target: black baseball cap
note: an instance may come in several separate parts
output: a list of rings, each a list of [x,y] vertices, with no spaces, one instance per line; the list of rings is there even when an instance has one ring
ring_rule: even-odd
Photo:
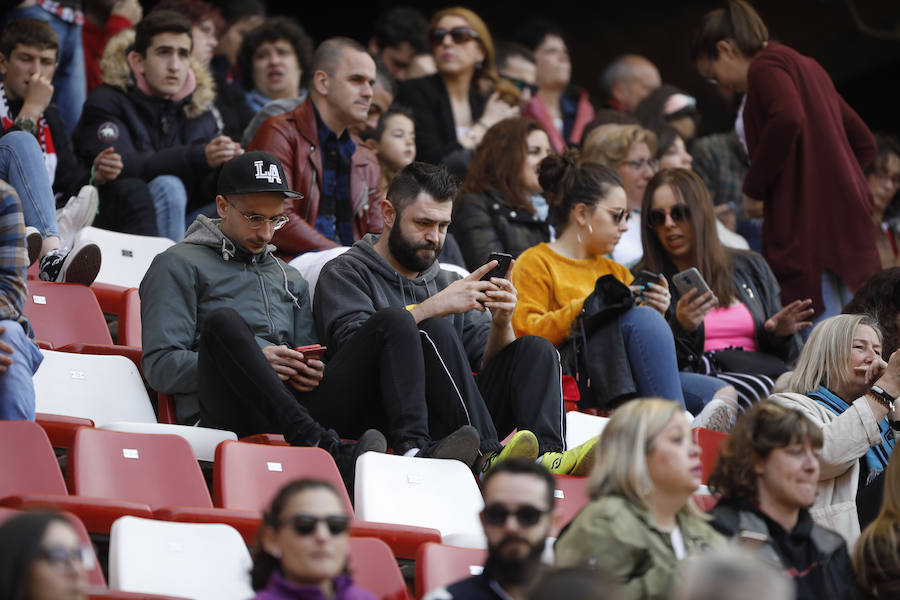
[[[302,199],[303,195],[288,188],[285,174],[281,161],[272,154],[262,151],[250,151],[242,154],[230,160],[224,164],[218,178],[217,193],[222,196],[241,194],[265,192],[272,192],[279,193],[286,197],[297,199]]]

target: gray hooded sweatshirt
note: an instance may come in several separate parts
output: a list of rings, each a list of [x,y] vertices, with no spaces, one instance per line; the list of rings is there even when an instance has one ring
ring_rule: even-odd
[[[437,260],[416,279],[409,279],[397,271],[375,251],[374,245],[380,236],[368,233],[347,251],[326,263],[319,276],[314,297],[314,312],[319,336],[332,354],[345,344],[360,326],[377,311],[389,307],[402,307],[420,303],[460,278],[459,274],[441,269]],[[463,344],[473,370],[479,369],[491,326],[489,313],[472,310],[461,314],[448,315],[442,318],[451,320]]]
[[[196,422],[198,412],[198,351],[201,325],[212,310],[227,307],[235,309],[248,323],[260,348],[271,345],[295,346],[317,343],[312,317],[307,283],[298,272],[273,255],[276,246],[269,245],[263,252],[255,255],[237,245],[218,228],[220,220],[199,216],[187,231],[185,239],[155,257],[140,286],[143,352],[142,365],[145,376],[155,390],[175,396],[176,415],[180,423]]]

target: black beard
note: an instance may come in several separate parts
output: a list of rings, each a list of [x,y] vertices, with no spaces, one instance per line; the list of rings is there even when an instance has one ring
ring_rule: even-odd
[[[484,567],[489,571],[491,576],[502,585],[521,585],[527,582],[537,574],[540,563],[540,559],[544,549],[543,541],[536,545],[531,545],[528,554],[521,558],[508,558],[502,555],[501,551],[505,543],[512,539],[518,539],[528,543],[525,539],[514,536],[510,536],[500,541],[496,546],[489,546],[489,554]]]
[[[400,230],[399,223],[395,223],[389,234],[388,241],[388,247],[391,254],[398,263],[408,270],[420,273],[428,269],[436,260],[442,248],[441,244],[426,243],[418,246],[411,245]],[[425,258],[419,255],[417,250],[429,249],[434,251],[434,258]]]

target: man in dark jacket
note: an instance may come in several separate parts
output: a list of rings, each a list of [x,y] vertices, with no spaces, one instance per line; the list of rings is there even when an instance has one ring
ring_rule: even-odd
[[[471,464],[480,440],[473,428],[462,428],[437,443],[431,440],[421,398],[392,373],[402,371],[410,361],[410,340],[396,334],[391,323],[408,316],[400,309],[387,314],[359,332],[347,349],[334,353],[327,367],[302,346],[317,345],[306,280],[272,254],[271,235],[287,223],[282,204],[285,197],[300,195],[288,189],[282,164],[271,154],[252,151],[226,164],[220,175],[216,203],[221,221],[199,216],[183,240],[155,258],[140,287],[143,330],[143,369],[150,384],[159,391],[174,394],[179,422],[196,424],[198,415],[201,425],[235,431],[240,436],[279,431],[291,445],[318,446],[332,453],[349,482],[356,456],[367,449],[385,448],[385,436],[368,428],[380,428],[389,434],[395,452],[425,457],[456,458]],[[342,443],[339,436],[362,440],[359,447]],[[372,401],[374,390],[380,390],[379,402]]]
[[[316,323],[320,338],[334,351],[349,345],[355,332],[386,308],[404,308],[413,317],[395,327],[411,328],[420,338],[416,359],[407,366],[403,375],[423,381],[430,422],[449,431],[465,423],[475,426],[481,434],[482,469],[488,469],[500,452],[497,431],[504,435],[519,428],[511,442],[522,443],[526,433],[533,438],[533,459],[543,452],[542,463],[553,472],[587,474],[592,463],[594,440],[564,453],[564,423],[559,355],[549,341],[531,335],[516,339],[510,323],[517,295],[505,272],[482,280],[497,263],[492,260],[464,278],[442,269],[436,259],[446,235],[458,182],[444,167],[414,162],[395,176],[382,207],[385,231],[381,236],[368,235],[324,266],[314,295]],[[470,374],[479,370],[477,381]]]
[[[196,210],[214,201],[217,168],[242,151],[239,145],[219,132],[219,127],[211,108],[215,95],[211,75],[191,60],[192,39],[190,22],[184,16],[168,11],[157,11],[146,17],[135,27],[133,43],[129,44],[131,31],[124,32],[110,40],[104,56],[104,84],[95,89],[88,98],[74,138],[81,156],[93,156],[102,149],[113,146],[123,159],[122,181],[100,189],[100,219],[104,227],[133,233],[158,234],[179,241],[184,235],[186,212]]]
[[[347,38],[332,38],[320,44],[313,57],[313,74],[308,98],[292,111],[270,118],[261,125],[248,148],[270,152],[279,158],[286,167],[289,185],[305,195],[301,200],[286,199],[285,212],[295,218],[276,235],[275,242],[283,256],[292,257],[304,252],[351,244],[367,233],[380,233],[382,226],[379,206],[383,196],[378,191],[380,171],[376,157],[348,128],[366,120],[372,99],[376,70],[374,61],[360,44]]]

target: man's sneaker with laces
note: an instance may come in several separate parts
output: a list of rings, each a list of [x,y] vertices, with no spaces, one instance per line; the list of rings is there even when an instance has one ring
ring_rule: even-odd
[[[95,243],[82,240],[70,252],[65,247],[49,251],[40,261],[39,278],[44,281],[58,282],[77,283],[88,286],[93,282],[99,272],[101,261],[100,247]]]
[[[65,206],[57,210],[57,224],[61,245],[71,247],[74,241],[75,236],[79,230],[92,224],[97,213],[99,198],[97,187],[87,185],[82,187],[77,195],[71,197]]]
[[[332,454],[350,496],[352,499],[355,477],[355,471],[357,459],[366,452],[373,452],[384,453],[387,448],[387,443],[383,434],[377,430],[369,429],[363,433],[357,441],[342,441],[333,449]]]
[[[25,229],[25,238],[29,262],[29,267],[38,260],[43,243],[43,238],[38,229],[32,226],[27,226]]]
[[[596,436],[576,447],[563,452],[546,452],[541,456],[540,463],[549,471],[554,474],[581,476],[587,476],[593,468],[596,456],[595,449],[600,437]]]
[[[517,432],[501,450],[497,451],[493,451],[485,455],[480,471],[482,477],[488,473],[492,468],[504,460],[511,458],[527,458],[531,460],[536,460],[538,456],[539,445],[536,437],[532,432],[525,430]]]
[[[421,449],[415,456],[425,458],[456,459],[468,466],[472,465],[476,459],[480,442],[480,435],[476,428],[469,425],[464,425],[441,440],[435,441]]]

